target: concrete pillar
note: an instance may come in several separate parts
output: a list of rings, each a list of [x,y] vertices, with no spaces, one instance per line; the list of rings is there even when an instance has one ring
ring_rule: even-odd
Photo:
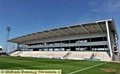
[[[17,49],[19,52],[19,48],[20,44],[17,44]]]
[[[110,36],[109,28],[108,21],[106,21],[106,26],[107,34],[108,46],[108,47],[110,51],[111,57],[111,62],[113,60],[113,56],[111,43]]]

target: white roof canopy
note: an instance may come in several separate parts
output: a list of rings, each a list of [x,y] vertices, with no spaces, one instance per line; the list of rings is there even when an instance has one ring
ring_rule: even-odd
[[[29,34],[28,34],[14,38],[8,40],[8,42],[21,43],[34,40],[46,38],[55,37],[61,36],[72,35],[80,34],[89,33],[102,32],[106,32],[106,27],[105,22],[108,21],[108,23],[110,26],[111,31],[116,33],[117,35],[116,29],[114,23],[112,19],[106,19],[108,20],[103,20],[92,22],[91,22],[80,24],[70,26],[58,28],[47,30],[33,33]]]

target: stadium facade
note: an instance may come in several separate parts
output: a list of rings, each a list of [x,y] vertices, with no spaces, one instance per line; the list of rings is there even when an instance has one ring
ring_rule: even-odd
[[[14,38],[8,40],[8,42],[18,43],[17,44],[17,51],[11,54],[11,55],[16,56],[14,55],[25,56],[35,56],[39,57],[41,56],[54,57],[60,55],[59,57],[61,57],[69,59],[79,59],[83,60],[86,58],[90,58],[99,59],[103,61],[112,61],[117,60],[119,59],[118,54],[119,56],[118,41],[118,35],[116,29],[115,24],[113,19],[108,19],[106,20],[102,20],[91,22],[84,23],[82,24],[78,24],[70,26],[63,27],[47,30],[33,33],[29,34],[28,34]]]

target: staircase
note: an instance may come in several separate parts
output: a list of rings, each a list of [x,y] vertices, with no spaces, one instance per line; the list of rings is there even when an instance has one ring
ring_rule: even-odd
[[[17,56],[21,53],[23,52],[21,51],[20,51],[17,53],[13,55]]]
[[[72,52],[69,52],[63,56],[63,58],[67,58],[71,53]]]
[[[97,53],[96,51],[95,53],[93,52],[90,58],[91,58],[91,59],[96,57]]]

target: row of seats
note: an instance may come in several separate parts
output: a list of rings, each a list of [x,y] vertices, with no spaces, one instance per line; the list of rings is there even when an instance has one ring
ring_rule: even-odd
[[[72,51],[74,52],[71,52],[69,56],[66,58],[70,59],[75,58],[77,59],[84,60],[84,58],[89,58],[100,59],[102,61],[110,61],[110,57],[107,52],[92,52],[94,51],[89,52],[85,51],[87,52],[78,52]]]
[[[49,51],[21,51],[21,54],[20,51],[18,51],[9,55],[13,56],[17,56],[30,57],[38,57],[42,56],[51,57],[55,56],[53,57],[62,57],[68,52],[64,52],[52,51],[47,52]],[[17,53],[18,53],[18,54],[17,55]]]
[[[44,56],[49,57],[59,57],[64,58],[65,57],[67,59],[75,59],[84,60],[84,58],[89,58],[100,59],[102,61],[110,61],[110,57],[107,52],[102,52],[98,51],[100,52],[92,51],[79,51],[81,52],[75,51],[68,51],[70,52],[66,51],[17,51],[12,53],[11,52],[10,56],[15,56],[30,57],[40,57]]]

